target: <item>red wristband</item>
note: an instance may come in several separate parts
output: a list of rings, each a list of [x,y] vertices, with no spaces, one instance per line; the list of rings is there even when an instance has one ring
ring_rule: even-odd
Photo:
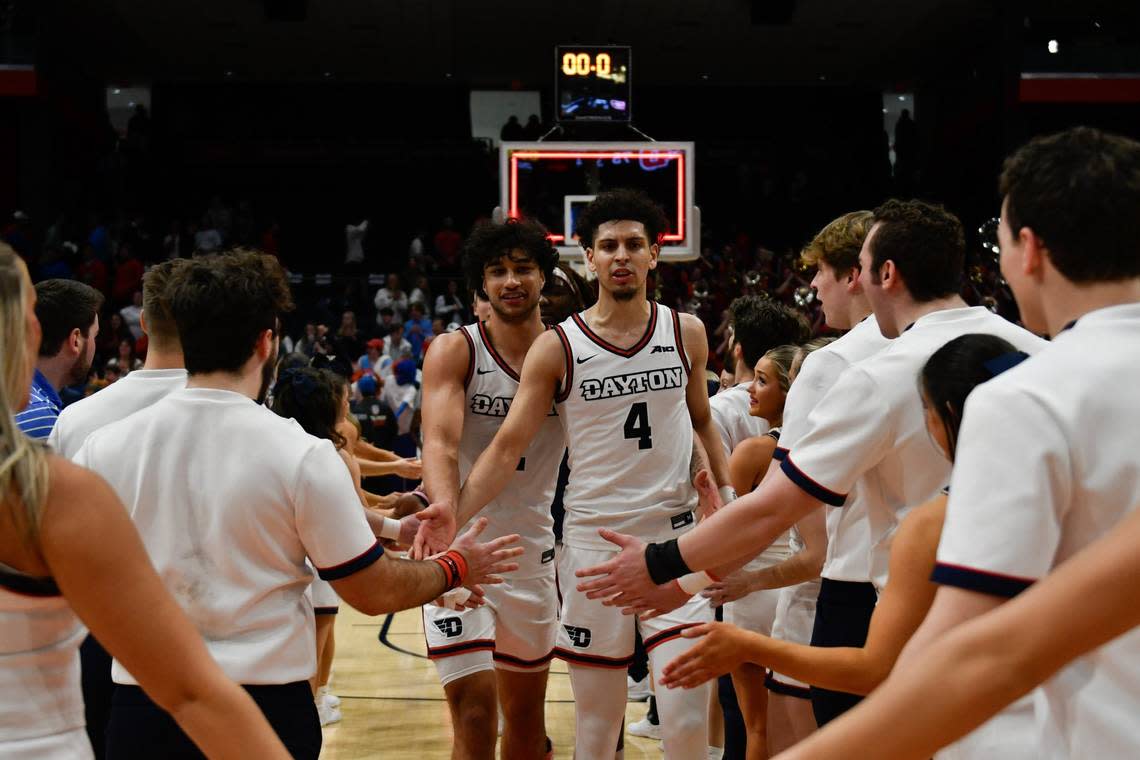
[[[455,550],[450,550],[434,560],[445,572],[446,591],[449,591],[462,585],[466,578],[468,569],[466,561],[462,554]]]

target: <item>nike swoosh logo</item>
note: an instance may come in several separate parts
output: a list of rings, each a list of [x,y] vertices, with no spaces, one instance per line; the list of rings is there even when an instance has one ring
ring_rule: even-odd
[[[476,371],[478,375],[482,375],[494,372],[496,371],[494,369],[490,369],[488,370],[476,370]]]
[[[576,357],[576,363],[581,364],[586,362],[595,357],[598,354],[595,354],[588,357]]]

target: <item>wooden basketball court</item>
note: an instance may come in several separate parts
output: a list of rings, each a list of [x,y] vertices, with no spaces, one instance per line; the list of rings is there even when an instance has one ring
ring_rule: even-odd
[[[447,706],[433,665],[427,660],[420,609],[371,619],[342,604],[336,623],[336,649],[332,689],[341,699],[342,722],[325,727],[322,757],[328,760],[349,760],[380,758],[388,760],[449,758],[453,743]],[[547,693],[546,726],[555,746],[555,757],[567,759],[573,757],[574,705],[565,663],[553,661]],[[626,735],[625,756],[628,760],[658,759],[663,757],[659,742]],[[626,725],[644,718],[646,703],[628,703]]]

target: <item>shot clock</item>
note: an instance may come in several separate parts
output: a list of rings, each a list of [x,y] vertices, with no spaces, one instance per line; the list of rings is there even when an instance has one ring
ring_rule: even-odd
[[[631,68],[631,51],[629,46],[557,46],[556,51],[556,87],[557,117],[560,122],[586,121],[627,122],[631,120],[630,84]]]

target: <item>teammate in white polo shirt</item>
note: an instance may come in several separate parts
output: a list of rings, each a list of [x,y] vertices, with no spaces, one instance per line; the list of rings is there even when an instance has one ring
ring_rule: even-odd
[[[1101,536],[1140,506],[1140,474],[1132,442],[1140,423],[1140,409],[1131,390],[1140,386],[1140,230],[1134,220],[1140,204],[1140,143],[1087,128],[1078,128],[1032,141],[1007,159],[999,185],[1004,197],[999,235],[1002,273],[1012,289],[1027,327],[1055,336],[1047,349],[972,394],[966,408],[934,580],[944,585],[899,666],[921,659],[922,648],[947,630],[998,605]],[[1069,665],[1042,687],[1035,700],[1040,758],[1132,757],[1140,753],[1140,737],[1134,717],[1140,705],[1140,632],[1134,631]]]
[[[422,608],[429,658],[434,661],[447,696],[455,737],[453,758],[494,758],[498,702],[504,715],[503,757],[542,757],[545,753],[544,706],[548,668],[557,633],[558,600],[555,579],[553,519],[550,510],[566,440],[557,416],[549,415],[514,467],[505,490],[480,513],[488,519],[487,537],[519,533],[524,551],[519,570],[501,585],[487,588],[487,605],[465,611],[430,603]],[[545,329],[539,314],[540,296],[558,258],[541,224],[527,220],[509,220],[503,224],[488,222],[475,227],[464,246],[463,263],[469,286],[487,299],[492,309],[488,319],[436,338],[425,359],[423,385],[424,489],[433,501],[457,504],[461,484],[506,417],[518,388],[519,376],[527,351]]]
[[[469,532],[446,555],[430,562],[408,562],[387,558],[369,526],[350,477],[330,442],[319,440],[260,405],[273,374],[279,314],[292,306],[287,282],[277,260],[261,254],[242,253],[191,261],[172,284],[171,311],[177,324],[189,377],[186,388],[89,436],[75,460],[104,476],[126,504],[160,576],[206,640],[210,653],[230,677],[245,685],[293,756],[316,758],[322,741],[308,681],[316,669],[313,612],[304,592],[311,580],[307,557],[344,600],[370,615],[416,606],[464,582],[477,583],[490,573],[517,567],[503,560],[518,550],[500,549],[515,537],[475,545]],[[134,678],[116,660],[112,672],[116,687],[108,733],[108,752],[117,756],[181,756],[193,749],[180,729],[136,687]],[[400,538],[412,540],[416,520],[407,517]]]
[[[169,308],[169,284],[186,260],[174,259],[151,267],[143,278],[143,311],[140,315],[142,329],[148,337],[147,357],[142,369],[134,371],[97,393],[70,405],[62,411],[48,439],[49,445],[64,458],[74,459],[88,435],[105,426],[149,406],[170,393],[185,386],[187,377],[176,326]],[[90,634],[81,645],[82,679],[87,731],[97,757],[105,755],[105,731],[110,712],[113,683],[111,679],[111,657]]]
[[[643,622],[589,600],[575,590],[574,570],[608,557],[614,549],[598,535],[601,528],[619,528],[648,539],[677,535],[691,528],[698,499],[690,480],[694,428],[704,444],[716,482],[728,482],[722,447],[710,417],[704,371],[708,343],[700,320],[646,300],[646,278],[656,264],[665,223],[663,212],[640,192],[621,190],[602,193],[579,216],[579,235],[590,269],[598,275],[598,304],[539,337],[528,352],[519,388],[506,421],[465,482],[458,509],[460,521],[475,513],[504,487],[501,472],[511,470],[557,401],[557,412],[567,434],[571,474],[565,497],[566,514],[559,574],[563,603],[558,653],[569,665],[576,710],[576,757],[596,759],[613,755],[626,705],[625,671],[634,650],[634,626],[639,626],[653,665],[659,668],[684,647],[678,634],[686,627],[712,618],[707,604],[698,596],[675,613]],[[657,695],[666,758],[692,758],[706,755],[707,689]],[[426,517],[440,513],[432,507]]]
[[[918,201],[893,200],[874,210],[874,222],[860,253],[860,282],[885,337],[895,338],[887,348],[847,369],[809,415],[806,429],[786,455],[779,472],[765,479],[757,490],[711,516],[695,530],[677,540],[646,547],[639,541],[625,540],[621,556],[587,572],[607,576],[587,584],[593,594],[633,608],[661,606],[648,598],[665,593],[656,585],[704,568],[731,569],[822,503],[841,508],[855,485],[865,486],[872,583],[881,589],[886,579],[890,541],[899,520],[909,507],[924,503],[948,483],[950,466],[928,439],[915,377],[930,355],[948,340],[966,333],[994,334],[1030,354],[1040,349],[1045,341],[980,307],[967,307],[958,295],[964,257],[963,231],[957,219],[943,208]]]

